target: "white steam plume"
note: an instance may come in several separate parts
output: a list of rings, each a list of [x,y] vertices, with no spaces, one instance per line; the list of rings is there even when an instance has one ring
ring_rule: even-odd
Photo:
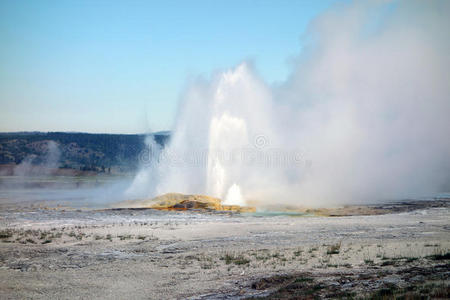
[[[38,155],[34,154],[29,155],[25,157],[21,163],[15,167],[13,172],[15,176],[43,175],[49,175],[59,166],[59,162],[61,154],[61,152],[57,143],[51,140],[38,144],[43,148],[41,158],[38,164],[33,164],[38,157]]]
[[[205,193],[225,199],[256,200],[266,204],[291,204],[317,206],[369,202],[425,195],[448,190],[450,186],[450,43],[450,1],[414,1],[389,1],[339,3],[312,22],[305,37],[305,46],[297,60],[293,73],[286,82],[271,88],[255,75],[251,67],[244,63],[233,70],[216,75],[209,81],[199,80],[191,84],[183,98],[170,146],[162,152],[161,164],[143,169],[128,192],[143,189],[143,196],[152,196],[166,192]],[[152,174],[153,182],[143,180],[144,174]]]

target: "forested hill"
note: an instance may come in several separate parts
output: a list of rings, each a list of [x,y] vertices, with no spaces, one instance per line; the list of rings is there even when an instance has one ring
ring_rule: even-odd
[[[116,172],[124,172],[131,171],[137,168],[139,164],[139,155],[145,147],[145,140],[148,135],[140,134],[96,134],[82,133],[50,132],[46,133],[40,132],[21,132],[17,133],[0,133],[0,165],[4,165],[12,166],[26,163],[32,165],[47,165],[52,168],[61,168],[85,171],[107,172],[112,170]],[[169,140],[169,132],[151,134],[159,145],[164,146]]]

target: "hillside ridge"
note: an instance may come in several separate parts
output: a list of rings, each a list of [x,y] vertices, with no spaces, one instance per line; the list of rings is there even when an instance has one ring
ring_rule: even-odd
[[[152,135],[156,143],[162,147],[166,145],[170,137],[169,132],[164,132],[148,134],[112,134],[69,132],[7,132],[0,134],[0,165],[3,165],[3,170],[7,170],[5,175],[13,175],[15,166],[27,164],[31,166],[46,166],[50,168],[60,168],[99,172],[113,172],[118,173],[134,171],[139,165],[139,154],[146,148],[145,139]]]

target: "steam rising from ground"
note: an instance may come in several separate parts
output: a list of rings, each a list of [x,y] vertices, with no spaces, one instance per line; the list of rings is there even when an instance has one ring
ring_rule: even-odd
[[[304,38],[306,45],[297,59],[292,74],[287,81],[274,87],[264,83],[246,62],[234,69],[215,75],[210,80],[199,79],[190,83],[183,97],[170,145],[162,152],[153,142],[150,163],[146,163],[126,193],[130,196],[150,196],[170,192],[210,194],[227,200],[228,204],[253,200],[268,204],[290,204],[320,206],[359,202],[368,202],[422,195],[449,190],[450,186],[450,77],[450,36],[447,31],[450,26],[450,1],[375,1],[371,2],[340,3],[314,20]]]
[[[58,167],[61,154],[61,152],[57,143],[53,141],[47,141],[44,143],[42,143],[43,151],[42,159],[36,155],[29,155],[25,157],[21,163],[14,168],[13,173],[16,176],[43,175],[48,175]]]

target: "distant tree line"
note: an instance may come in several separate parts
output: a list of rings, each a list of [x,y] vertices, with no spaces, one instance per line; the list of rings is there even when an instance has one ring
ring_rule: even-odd
[[[145,147],[145,139],[147,136],[143,134],[100,134],[78,133],[54,132],[43,133],[41,132],[23,132],[19,133],[0,133],[0,164],[21,164],[25,159],[29,160],[34,164],[42,163],[48,151],[45,144],[53,140],[58,146],[60,155],[59,158],[59,166],[63,168],[69,168],[78,169],[84,171],[111,172],[111,168],[123,170],[131,170],[137,168],[139,163],[139,154]],[[168,134],[153,134],[154,138],[157,143],[163,147],[166,145],[170,137]]]

